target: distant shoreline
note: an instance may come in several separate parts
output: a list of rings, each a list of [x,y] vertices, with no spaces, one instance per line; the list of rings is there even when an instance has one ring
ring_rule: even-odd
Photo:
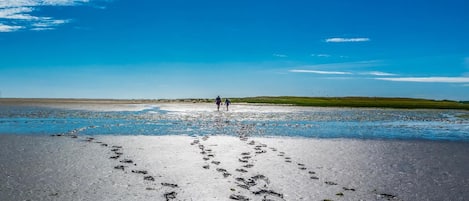
[[[233,103],[253,103],[282,105],[301,106],[328,107],[342,107],[365,108],[390,108],[413,109],[456,109],[469,110],[469,102],[465,101],[461,102],[449,100],[433,100],[425,99],[403,98],[366,97],[306,97],[284,96],[262,96],[260,97],[230,98]],[[12,105],[57,104],[148,104],[171,103],[210,103],[214,101],[212,99],[200,98],[170,99],[92,99],[70,98],[0,98],[0,105]]]

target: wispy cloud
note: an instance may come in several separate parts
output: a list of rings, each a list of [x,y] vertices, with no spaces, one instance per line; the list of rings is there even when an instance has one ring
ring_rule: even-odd
[[[286,55],[284,54],[273,54],[273,56],[278,57],[284,58],[289,56]]]
[[[33,30],[37,31],[42,30],[48,30],[55,29],[57,26],[71,22],[71,19],[55,19],[54,17],[46,16],[39,16],[34,12],[42,7],[51,6],[77,6],[87,4],[92,0],[0,0],[0,32],[14,32],[20,30]]]
[[[353,42],[366,42],[371,40],[368,38],[329,38],[325,40],[325,42],[332,43],[336,43]]]
[[[25,27],[19,26],[14,26],[2,24],[0,22],[0,32],[10,32],[22,29],[23,28]]]
[[[311,54],[312,57],[330,57],[333,55],[327,54]]]
[[[396,77],[394,78],[374,78],[377,80],[391,81],[398,82],[413,82],[432,83],[469,83],[469,77]]]
[[[289,70],[289,72],[300,73],[309,73],[320,74],[339,75],[363,75],[382,76],[397,76],[397,74],[382,72],[378,71],[364,72],[356,72],[338,71],[332,71],[314,70],[296,69],[292,70]]]
[[[326,69],[350,69],[361,68],[374,67],[383,65],[382,61],[378,60],[370,60],[366,61],[346,62],[332,63],[318,64],[312,65],[308,65],[297,67],[295,68],[310,69],[321,69],[319,70]]]
[[[365,72],[360,74],[366,75],[381,76],[397,76],[397,74],[390,73],[377,71],[373,71],[369,72]]]
[[[349,75],[353,74],[349,72],[337,71],[327,71],[311,70],[294,69],[293,70],[289,70],[289,72],[298,73],[308,73],[319,74],[336,75]]]

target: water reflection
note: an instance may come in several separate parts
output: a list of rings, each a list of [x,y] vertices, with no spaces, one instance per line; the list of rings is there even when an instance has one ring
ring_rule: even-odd
[[[174,110],[163,107],[153,107],[139,111],[105,111],[75,110],[63,108],[55,108],[24,106],[0,106],[0,133],[17,134],[63,134],[72,133],[92,135],[99,134],[130,135],[223,135],[250,136],[296,136],[322,138],[362,138],[366,139],[385,138],[414,139],[453,140],[469,141],[469,120],[458,117],[469,113],[465,111],[441,110],[417,110],[373,109],[327,108],[256,106],[236,106],[229,112],[219,112],[203,108],[207,106],[193,104],[190,109],[184,109]]]

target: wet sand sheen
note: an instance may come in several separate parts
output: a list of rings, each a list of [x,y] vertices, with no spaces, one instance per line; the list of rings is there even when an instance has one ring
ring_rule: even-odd
[[[467,143],[422,141],[391,141],[335,139],[270,138],[215,136],[92,136],[63,136],[59,137],[37,136],[0,135],[0,200],[264,200],[463,200],[467,199],[469,184],[469,147]]]

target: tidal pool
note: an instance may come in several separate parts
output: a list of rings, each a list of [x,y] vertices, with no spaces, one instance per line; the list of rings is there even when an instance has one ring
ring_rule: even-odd
[[[217,111],[213,104],[163,104],[159,105],[96,105],[90,106],[76,105],[48,106],[0,105],[0,133],[9,134],[43,135],[64,134],[101,135],[105,134],[118,135],[210,135],[283,136],[315,138],[394,139],[418,139],[464,141],[469,141],[469,119],[463,117],[468,115],[469,111],[451,110],[421,110],[364,108],[335,108],[301,107],[243,104],[230,106],[230,111],[221,110]]]

